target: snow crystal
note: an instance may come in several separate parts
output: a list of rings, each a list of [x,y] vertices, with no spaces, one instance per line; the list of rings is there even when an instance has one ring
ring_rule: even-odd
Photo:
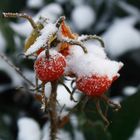
[[[58,30],[56,26],[54,25],[56,24],[49,23],[40,31],[40,35],[36,40],[32,46],[31,44],[31,47],[25,52],[25,56],[26,54],[27,56],[32,54],[39,50],[40,48],[44,48],[47,44],[46,44],[49,40],[52,34],[53,36],[57,31]]]
[[[128,86],[124,88],[123,91],[124,95],[129,96],[130,96],[136,93],[138,88],[136,87],[130,86]]]
[[[6,42],[1,32],[0,33],[0,51],[3,52],[4,52],[6,44]]]
[[[25,118],[20,118],[18,121],[18,130],[19,128],[18,136],[18,140],[40,140],[41,136],[40,128],[38,123],[34,120],[31,118],[23,117]]]
[[[27,6],[31,8],[39,8],[43,6],[44,2],[44,0],[28,0],[27,2]]]
[[[89,53],[93,53],[91,54],[97,55],[103,58],[106,58],[106,56],[105,50],[100,44],[97,40],[92,41],[94,40],[91,40],[84,42],[84,46],[87,48],[88,52]],[[87,35],[82,35],[78,37],[78,39],[79,41],[84,40],[85,40],[86,37],[87,39]]]
[[[99,46],[100,45],[95,45],[97,44],[92,41],[88,42],[86,42],[85,45],[87,49],[88,53],[90,53],[100,57],[101,58],[107,58],[104,48]]]
[[[79,5],[81,6],[77,6],[72,12],[72,16],[71,14],[72,18],[72,20],[74,24],[78,30],[84,30],[88,28],[94,23],[95,19],[95,13],[91,7],[87,5]]]
[[[111,79],[115,76],[119,76],[118,72],[119,70],[123,65],[121,62],[112,61],[108,59],[103,59],[105,58],[100,57],[100,55],[98,55],[98,51],[96,55],[95,51],[97,50],[95,48],[94,53],[90,53],[90,52],[86,54],[82,54],[77,51],[78,46],[73,46],[70,53],[71,53],[70,56],[67,57],[67,66],[65,71],[66,73],[70,71],[74,72],[77,76],[90,76],[94,74],[96,74],[100,76],[105,76],[103,75],[109,76],[107,77]]]
[[[113,24],[102,36],[104,40],[107,47],[106,48],[107,51],[114,57],[115,57],[119,56],[127,51],[138,48],[140,47],[140,32],[136,29],[133,27],[136,22],[136,18],[130,17],[129,18],[117,19],[115,20]]]

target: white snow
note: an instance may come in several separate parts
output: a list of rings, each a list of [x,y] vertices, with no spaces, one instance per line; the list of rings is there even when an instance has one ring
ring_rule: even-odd
[[[16,45],[14,45],[18,48],[16,49],[21,49],[21,44],[22,44],[19,36],[15,35],[14,36],[14,40]]]
[[[72,16],[71,14],[72,20],[73,22],[76,28],[76,29],[80,30],[84,30],[90,27],[95,21],[95,13],[93,9],[94,8],[89,7],[91,6],[85,5],[78,5],[80,6],[76,6],[74,10],[72,12]]]
[[[33,16],[33,20],[36,22],[38,21],[39,17],[44,17],[50,19],[50,21],[54,22],[61,14],[62,16],[63,11],[60,5],[56,3],[50,3],[52,4],[48,4],[48,5],[43,7],[37,14]],[[27,37],[28,36],[29,36],[32,30],[32,28],[29,22],[27,21],[26,21],[22,23],[15,23],[11,22],[10,25],[14,31],[18,33],[19,35]]]
[[[29,49],[27,49],[27,51],[25,53],[26,56],[30,55],[34,53],[40,49],[41,48],[47,47],[45,46],[48,44],[45,44],[49,41],[50,37],[56,33],[58,29],[56,28],[55,24],[49,23],[40,31],[40,36],[38,37],[34,43],[34,45],[33,43]]]
[[[120,96],[115,97],[111,98],[111,99],[114,103],[118,104],[124,99]]]
[[[70,100],[70,95],[66,89],[63,87],[65,86],[59,85],[57,91],[58,95],[57,93],[57,99],[61,106],[63,106],[65,104],[66,107],[70,108],[74,107],[77,103],[75,103],[75,102]],[[71,84],[70,86],[71,82],[72,81],[64,81],[64,82],[68,87],[72,92]],[[80,95],[76,92],[75,94],[74,92],[74,99],[78,101]]]
[[[45,95],[48,99],[49,98],[52,90],[51,83],[49,81],[46,85],[45,83]]]
[[[112,25],[109,28],[102,36],[105,42],[106,49],[113,57],[117,57],[130,50],[140,48],[140,32],[136,29],[133,27],[137,20],[136,18],[132,17],[127,17],[129,18],[116,19]]]
[[[138,89],[137,87],[132,86],[128,86],[123,89],[123,94],[127,96],[130,96],[136,93]]]
[[[78,50],[79,47],[77,46],[73,46],[71,49],[71,53],[67,58],[67,62],[66,73],[69,72],[74,72],[77,76],[81,77],[82,76],[89,76],[89,77],[93,75],[104,76],[109,76],[107,77],[111,79],[115,76],[119,76],[118,72],[123,65],[123,63],[109,60],[110,59],[105,59],[99,56],[101,55],[97,54],[100,52],[98,50],[98,52],[93,54],[93,53],[81,54]],[[96,50],[95,48],[94,53]]]
[[[44,0],[27,0],[27,6],[30,8],[39,8],[43,6],[44,2]]]
[[[18,132],[19,130],[18,134],[18,138],[16,139],[21,140],[40,140],[41,138],[41,133],[39,125],[34,119],[25,117],[24,118],[20,118],[18,121]]]
[[[24,75],[31,81],[33,82],[31,83],[35,83],[35,75],[33,71],[31,70],[24,69],[23,71],[22,69],[23,75]]]
[[[1,32],[0,33],[0,51],[3,52],[4,52],[6,46],[6,42]]]
[[[100,56],[100,58],[106,58],[107,57],[105,51],[105,50],[100,44],[97,40],[92,41],[94,40],[91,40],[84,42],[84,45],[88,51],[88,53],[91,53],[95,55]],[[82,35],[78,37],[79,42],[81,40],[85,40],[83,39],[87,37],[87,35]],[[76,51],[82,52],[81,51],[83,52],[82,49],[80,50],[80,49]]]
[[[57,55],[58,57],[58,55],[64,57],[54,49],[51,48],[49,51],[49,53],[52,57],[53,56]],[[39,54],[37,58],[39,59],[41,57],[45,57],[46,56],[45,51],[46,50],[43,51]]]

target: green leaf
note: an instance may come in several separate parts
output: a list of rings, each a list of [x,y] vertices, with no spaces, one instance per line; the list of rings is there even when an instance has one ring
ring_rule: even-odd
[[[140,102],[140,92],[139,92],[134,95],[126,98],[121,104],[122,105],[122,109],[118,112],[117,113],[113,113],[111,118],[112,122],[112,123],[109,128],[112,135],[112,139],[115,140],[128,140],[129,136],[130,137],[137,126],[140,119],[140,108],[139,110]]]
[[[87,121],[87,123],[86,121],[82,128],[84,135],[86,139],[87,140],[92,140],[90,139],[95,140],[110,140],[111,137],[110,136],[109,132],[106,132],[108,131],[104,129],[104,126],[102,122],[100,121],[96,121],[95,123]]]

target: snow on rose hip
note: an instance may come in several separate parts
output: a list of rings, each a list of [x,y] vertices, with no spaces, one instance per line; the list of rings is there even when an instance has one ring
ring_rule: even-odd
[[[99,52],[96,48],[94,52],[90,52],[86,54],[85,54],[76,46],[75,46],[71,49],[71,53],[67,58],[67,66],[68,66],[65,71],[67,73],[73,73],[77,76],[76,83],[76,87],[85,94],[89,96],[100,96],[106,92],[109,88],[114,80],[116,80],[119,76],[118,71],[120,70],[123,65],[121,62],[112,61],[107,58],[106,55],[105,56],[101,47]],[[78,54],[77,52],[78,50]]]
[[[106,92],[111,85],[112,82],[113,81],[107,78],[109,77],[105,76],[100,76],[92,75],[94,76],[86,77],[88,76],[84,76],[82,77],[77,79],[76,81],[76,85],[78,89],[84,93],[89,96],[99,96]]]

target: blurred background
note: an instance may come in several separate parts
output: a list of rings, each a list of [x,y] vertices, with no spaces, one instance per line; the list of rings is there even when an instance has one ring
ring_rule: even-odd
[[[79,34],[96,34],[102,37],[105,42],[106,50],[107,53],[110,58],[124,63],[124,67],[120,72],[121,76],[112,86],[108,93],[111,99],[117,102],[121,102],[122,108],[118,113],[109,110],[108,115],[109,120],[112,122],[108,129],[104,132],[104,124],[100,117],[96,112],[94,103],[88,102],[86,109],[90,109],[93,111],[85,111],[85,113],[77,112],[71,116],[70,121],[62,130],[59,130],[58,138],[62,140],[66,139],[67,140],[140,140],[140,85],[139,87],[140,81],[140,0],[5,0],[0,2],[0,12],[23,12],[27,13],[33,17],[36,22],[40,16],[47,17],[54,22],[60,16],[65,14],[67,23],[68,23],[73,31]],[[40,110],[40,105],[34,98],[29,88],[23,79],[6,63],[0,58],[0,140],[49,140],[49,124],[48,120]],[[22,55],[25,40],[31,32],[32,29],[29,23],[25,20],[16,18],[17,19],[0,19],[0,52],[5,53],[8,57],[16,66],[20,67],[24,75],[26,75],[30,80],[34,81],[33,65],[33,61],[31,60],[24,59]],[[69,100],[69,95],[64,93],[63,87],[59,86],[58,91],[59,91],[58,98],[62,105],[64,104],[68,107],[73,107],[75,104]]]

